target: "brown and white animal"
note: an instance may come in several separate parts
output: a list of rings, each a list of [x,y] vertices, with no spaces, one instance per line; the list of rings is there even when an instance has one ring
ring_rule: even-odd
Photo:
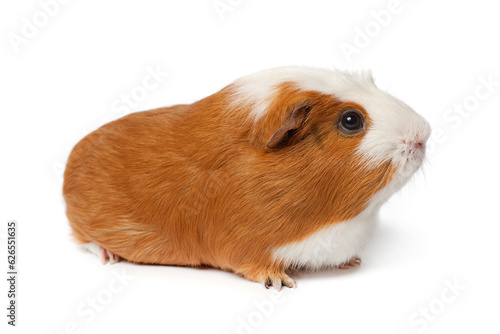
[[[430,127],[422,117],[401,101],[376,87],[370,74],[361,74],[302,67],[280,67],[240,78],[220,91],[190,105],[180,105],[132,114],[104,125],[81,140],[72,151],[65,170],[63,191],[67,206],[67,214],[76,240],[111,262],[119,258],[138,263],[193,266],[206,265],[234,272],[246,278],[266,285],[296,287],[295,281],[287,275],[295,268],[346,267],[359,264],[357,254],[373,227],[376,214],[382,204],[405,184],[421,165],[425,155],[425,144],[430,134]]]

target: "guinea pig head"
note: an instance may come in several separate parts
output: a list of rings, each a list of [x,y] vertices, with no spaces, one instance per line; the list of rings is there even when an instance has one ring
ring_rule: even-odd
[[[430,127],[424,119],[403,102],[376,87],[370,73],[349,73],[297,67],[286,67],[260,72],[235,82],[237,95],[251,105],[250,118],[253,123],[250,140],[259,149],[263,150],[272,161],[282,161],[284,166],[300,166],[296,173],[306,173],[318,191],[327,197],[336,197],[337,202],[349,202],[348,198],[364,201],[361,207],[366,207],[374,195],[378,194],[377,201],[381,203],[402,187],[419,168],[424,160],[426,142],[430,134]]]

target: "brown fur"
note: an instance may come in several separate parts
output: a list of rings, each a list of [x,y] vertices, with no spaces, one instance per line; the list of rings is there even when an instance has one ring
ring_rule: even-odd
[[[364,210],[373,195],[390,181],[394,169],[388,164],[367,168],[354,153],[364,134],[351,136],[343,134],[337,127],[340,112],[353,107],[365,115],[369,128],[371,121],[363,108],[355,103],[342,102],[322,93],[298,90],[292,83],[284,83],[276,92],[267,114],[256,122],[249,116],[252,106],[243,101],[235,103],[232,85],[196,103],[131,114],[101,127],[84,138],[74,148],[67,163],[63,190],[67,205],[67,214],[76,239],[79,243],[94,242],[131,262],[190,266],[207,265],[236,272],[251,280],[260,281],[282,275],[287,268],[273,259],[271,252],[274,248],[302,239],[331,224],[351,219]],[[288,132],[278,147],[266,147],[273,135],[287,122],[296,106],[304,103],[308,106],[307,113],[293,133]]]

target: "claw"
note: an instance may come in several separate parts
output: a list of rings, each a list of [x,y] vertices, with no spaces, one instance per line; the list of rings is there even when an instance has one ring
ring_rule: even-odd
[[[104,266],[106,264],[109,258],[106,249],[102,248],[101,262]]]
[[[354,257],[350,259],[349,264],[350,266],[357,267],[361,265],[361,259],[358,257]]]
[[[108,250],[106,250],[108,256],[109,262],[109,264],[113,264],[118,263],[120,259],[117,255],[113,253]]]
[[[338,267],[340,269],[344,270],[349,269],[353,267],[359,267],[361,264],[361,259],[358,257],[352,257],[348,262],[340,264]]]
[[[296,282],[292,279],[290,278],[283,280],[283,285],[284,285],[289,288],[296,288],[297,286]]]
[[[274,280],[273,285],[273,286],[277,291],[281,291],[282,285],[282,280],[280,279],[276,279],[278,280]]]

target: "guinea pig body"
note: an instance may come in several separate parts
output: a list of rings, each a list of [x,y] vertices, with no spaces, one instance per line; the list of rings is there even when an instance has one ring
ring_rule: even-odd
[[[404,185],[422,163],[430,130],[426,121],[402,102],[376,88],[369,74],[355,74],[300,67],[283,67],[257,73],[237,80],[220,91],[191,105],[182,105],[131,114],[103,126],[82,139],[73,149],[66,166],[63,191],[67,206],[67,214],[75,237],[79,243],[92,245],[107,258],[119,257],[137,263],[195,266],[206,265],[234,272],[252,280],[280,288],[282,284],[293,288],[296,284],[288,275],[290,269],[303,267],[314,268],[357,265],[356,255],[372,229],[379,206]]]

